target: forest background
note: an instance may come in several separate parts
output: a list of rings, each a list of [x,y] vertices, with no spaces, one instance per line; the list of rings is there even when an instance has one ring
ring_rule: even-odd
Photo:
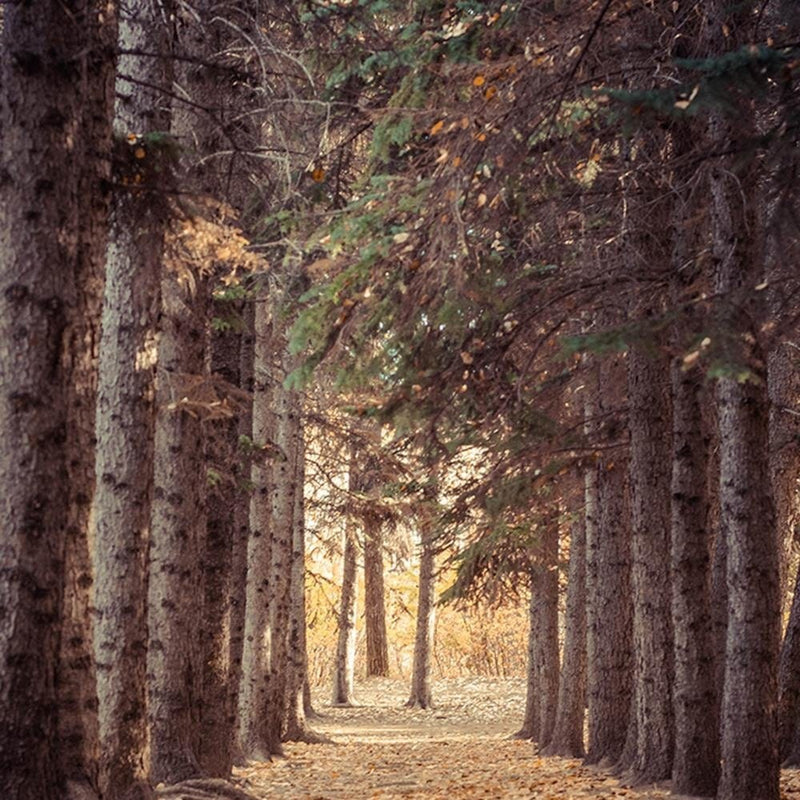
[[[245,797],[229,780],[234,763],[269,760],[290,740],[315,741],[310,683],[330,673],[335,703],[353,703],[358,594],[363,594],[365,673],[409,672],[411,706],[431,707],[436,672],[526,669],[528,692],[521,735],[545,752],[614,767],[637,783],[670,780],[673,793],[736,800],[779,800],[779,765],[800,759],[800,597],[796,588],[798,186],[798,5],[792,1],[622,0],[577,3],[446,0],[261,3],[154,0],[32,0],[2,6],[0,225],[0,471],[4,509],[0,549],[0,788],[5,798]],[[400,643],[413,608],[413,654],[390,663],[388,619]],[[433,649],[437,575],[446,600]]]

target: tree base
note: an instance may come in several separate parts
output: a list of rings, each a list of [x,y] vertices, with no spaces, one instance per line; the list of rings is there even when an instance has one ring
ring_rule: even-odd
[[[291,742],[299,742],[307,744],[335,744],[334,740],[322,733],[305,726],[303,728],[294,730],[287,732],[284,741]]]
[[[170,800],[217,800],[221,798],[225,800],[259,800],[256,797],[240,789],[228,781],[221,779],[210,779],[192,779],[176,784],[157,789],[156,794],[158,798],[164,798]]]
[[[426,701],[418,698],[412,697],[404,704],[404,707],[409,709],[432,710],[436,707],[432,701]]]

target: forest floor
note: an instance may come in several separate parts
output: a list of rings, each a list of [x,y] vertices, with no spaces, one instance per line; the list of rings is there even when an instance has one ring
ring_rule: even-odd
[[[237,784],[258,798],[301,798],[305,800],[419,798],[430,800],[503,799],[558,800],[661,800],[670,796],[666,785],[630,787],[605,771],[583,766],[580,760],[538,756],[530,742],[508,738],[521,726],[526,687],[523,680],[462,679],[437,682],[434,686],[434,710],[405,709],[409,685],[388,679],[372,679],[356,687],[357,708],[332,708],[319,691],[314,699],[322,718],[313,722],[314,729],[333,740],[333,744],[286,744],[286,758],[237,770]],[[800,800],[800,772],[786,769],[782,775],[782,793],[784,800]]]

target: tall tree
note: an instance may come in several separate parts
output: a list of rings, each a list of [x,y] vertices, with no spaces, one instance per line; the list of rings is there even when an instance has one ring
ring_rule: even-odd
[[[93,506],[96,629],[94,654],[97,662],[102,761],[101,784],[105,795],[132,798],[147,796],[145,767],[146,729],[146,563],[152,499],[156,326],[160,304],[160,274],[163,252],[168,170],[158,169],[153,163],[159,156],[138,137],[169,129],[169,108],[158,88],[169,83],[170,58],[126,54],[120,58],[116,108],[117,150],[116,187],[107,260],[100,354],[97,425],[97,488]],[[126,6],[120,25],[120,47],[127,52],[169,53],[169,31],[156,4],[146,0]]]
[[[544,752],[548,755],[558,755],[573,758],[581,758],[585,755],[584,734],[586,683],[586,648],[585,519],[581,513],[570,523],[569,563],[565,617],[565,638],[562,655],[556,716],[552,737]]]
[[[345,522],[343,541],[341,593],[339,601],[337,645],[333,686],[333,703],[337,705],[353,705],[356,643],[357,567],[358,551],[354,520],[348,517]],[[349,460],[348,481],[351,492],[355,489],[357,464],[357,447],[355,436],[351,435],[349,443]]]
[[[238,465],[239,409],[227,401],[222,419],[207,420],[206,457],[209,475],[208,512],[205,544],[202,555],[202,569],[204,577],[204,607],[201,640],[202,688],[200,763],[205,774],[213,777],[228,778],[234,762],[235,712],[239,674],[234,675],[231,646],[233,607],[232,601],[234,556],[238,539],[236,506],[246,502],[241,489]],[[224,381],[228,392],[239,385],[241,334],[233,330],[210,333],[210,359],[211,379]],[[217,315],[225,314],[227,304],[218,302],[213,305]]]
[[[717,381],[720,448],[720,525],[727,547],[728,620],[724,686],[721,715],[721,771],[718,800],[775,800],[779,797],[777,731],[777,661],[779,626],[779,601],[778,546],[769,470],[769,412],[762,324],[765,319],[765,295],[755,289],[764,278],[756,194],[757,164],[748,157],[737,170],[730,156],[718,155],[710,172],[712,254],[719,305],[717,334],[725,369]],[[708,16],[708,39],[712,55],[721,56],[734,43],[747,41],[752,34],[750,16],[742,8],[733,16],[727,3],[711,0],[706,5]],[[717,153],[736,152],[753,132],[753,115],[748,102],[742,102],[735,122],[715,112],[709,126],[710,143]]]
[[[708,420],[702,406],[710,404],[699,359],[703,330],[703,313],[691,299],[703,274],[699,268],[690,269],[692,249],[699,235],[690,222],[698,211],[688,192],[695,170],[688,164],[673,169],[672,248],[671,303],[682,311],[672,330],[672,344],[677,354],[671,366],[672,424],[671,514],[670,560],[674,643],[674,677],[673,692],[675,739],[672,775],[674,793],[703,796],[715,795],[719,774],[719,711],[720,687],[717,681],[717,649],[712,630],[712,595],[711,550],[713,539],[709,517]],[[671,129],[673,157],[686,160],[694,141],[692,124],[682,120]]]
[[[381,511],[366,505],[362,517],[363,530],[365,634],[366,644],[366,677],[385,676],[389,675],[388,642],[386,624],[383,546],[383,533],[384,519]],[[357,469],[357,480],[354,488],[359,494],[368,495],[376,489],[380,481],[378,458],[374,451],[380,444],[380,426],[373,424],[365,428],[364,434],[369,445]]]
[[[73,561],[65,567],[67,526],[82,525],[92,488],[92,454],[77,451],[92,425],[93,401],[92,331],[96,330],[99,292],[96,256],[79,250],[91,244],[80,232],[79,211],[80,191],[95,183],[104,170],[97,160],[108,155],[107,65],[114,55],[104,39],[106,31],[91,14],[97,9],[89,3],[58,4],[45,1],[4,9],[2,36],[2,168],[5,178],[0,199],[0,237],[3,317],[0,354],[2,391],[0,418],[3,440],[0,467],[5,494],[5,519],[0,539],[4,567],[0,575],[0,729],[0,792],[12,799],[65,797],[65,777],[90,789],[96,778],[96,764],[90,760],[94,706],[58,712],[57,678],[65,580],[80,582],[75,598],[88,589],[87,574],[65,574],[65,570],[86,569]],[[97,205],[106,201],[100,192],[86,217],[95,225]],[[97,116],[89,126],[81,108],[85,100]],[[83,672],[89,697],[94,691],[90,671]],[[71,742],[57,741],[66,729],[78,735]],[[85,628],[80,630],[82,654],[88,642]],[[76,758],[70,766],[62,762],[63,754]],[[85,537],[85,530],[71,530],[72,536]]]
[[[180,284],[177,272],[168,269],[162,273],[162,323],[159,340],[154,451],[155,462],[148,605],[148,667],[150,750],[150,779],[156,783],[176,783],[199,774],[199,704],[201,685],[199,626],[192,623],[196,608],[202,608],[202,585],[198,558],[205,539],[205,491],[206,477],[201,420],[187,407],[193,384],[203,372],[205,361],[205,287],[201,286],[194,296],[188,286]]]
[[[241,680],[239,696],[239,748],[245,758],[269,760],[270,751],[264,727],[267,708],[267,683],[270,665],[271,638],[269,616],[269,595],[271,560],[271,537],[270,506],[275,427],[273,400],[274,372],[272,360],[273,326],[269,300],[261,293],[254,302],[253,397],[251,444],[253,455],[250,478],[253,487],[250,499],[249,534],[247,549],[246,595]]]
[[[427,709],[433,706],[431,679],[435,626],[435,513],[434,504],[438,499],[438,487],[434,473],[430,478],[431,483],[424,487],[420,523],[420,541],[418,599],[412,674],[411,692],[407,706]]]
[[[632,700],[632,613],[630,583],[630,516],[628,508],[627,468],[619,416],[619,396],[613,388],[621,385],[621,363],[615,358],[606,360],[597,378],[590,381],[586,391],[595,393],[596,405],[592,404],[590,420],[590,437],[612,449],[598,452],[597,463],[587,482],[586,546],[587,550],[587,701],[589,736],[586,760],[590,763],[616,763],[622,754],[626,739]],[[603,435],[598,436],[601,418]]]
[[[287,298],[286,290],[275,286],[271,297],[273,321],[278,331],[273,331],[275,375],[273,387],[273,406],[275,418],[274,445],[276,449],[276,456],[273,466],[270,505],[271,566],[269,582],[269,619],[271,639],[267,703],[265,725],[267,742],[271,753],[280,754],[286,726],[289,683],[289,645],[292,598],[291,584],[292,580],[295,498],[297,487],[300,428],[299,419],[300,409],[295,390],[287,387],[284,382],[291,371],[291,357],[287,351],[286,324],[283,308]]]
[[[101,316],[103,273],[111,193],[112,129],[117,21],[117,5],[87,2],[74,18],[79,19],[86,40],[81,63],[81,115],[76,141],[82,152],[78,196],[84,198],[78,231],[77,254],[83,279],[82,306],[75,309],[66,339],[92,345],[66,355],[71,362],[72,376],[67,423],[68,473],[70,488],[70,507],[66,527],[64,606],[58,686],[59,700],[60,752],[67,779],[90,794],[98,790],[97,762],[100,756],[96,667],[93,655],[93,628],[91,592],[94,578],[90,550],[90,513],[95,486],[95,417],[98,366],[96,344],[99,337],[98,322]]]
[[[632,770],[637,781],[652,782],[668,779],[671,775],[674,744],[672,696],[673,672],[673,641],[669,561],[670,547],[670,445],[671,421],[669,399],[669,361],[660,350],[653,354],[634,346],[628,355],[629,419],[631,442],[630,474],[633,554],[632,581],[634,606],[633,627],[635,662],[634,669],[637,741]]]
[[[383,527],[381,519],[367,512],[364,518],[364,559],[366,662],[366,673],[368,677],[385,676],[389,674],[388,643],[386,623],[383,551]]]

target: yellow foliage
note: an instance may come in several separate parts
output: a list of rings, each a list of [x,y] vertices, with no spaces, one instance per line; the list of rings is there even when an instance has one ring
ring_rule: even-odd
[[[234,211],[229,206],[209,199],[202,204],[192,216],[181,215],[172,226],[166,241],[165,260],[167,267],[176,271],[192,291],[194,287],[194,275],[209,277],[214,274],[222,274],[222,280],[226,285],[237,281],[238,274],[267,269],[267,263],[262,257],[248,249],[250,242],[234,223]]]

